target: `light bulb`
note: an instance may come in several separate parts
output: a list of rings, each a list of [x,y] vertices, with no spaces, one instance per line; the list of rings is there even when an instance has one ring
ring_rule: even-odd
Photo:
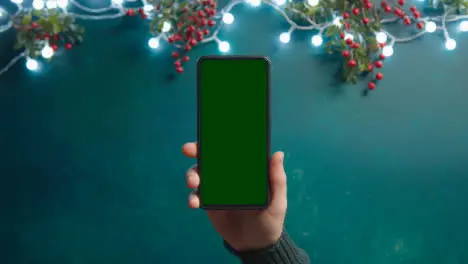
[[[112,3],[116,5],[122,5],[123,4],[123,0],[112,0]]]
[[[468,21],[462,21],[460,24],[460,31],[465,32],[467,32],[468,30]]]
[[[53,9],[57,8],[57,2],[53,0],[50,0],[46,2],[46,7],[49,9]]]
[[[222,18],[224,23],[227,24],[232,24],[234,20],[234,16],[230,13],[225,13]]]
[[[41,0],[34,0],[32,4],[33,8],[39,10],[44,8],[45,7],[45,3]]]
[[[286,0],[275,0],[276,4],[282,6],[280,5],[284,5],[286,2]]]
[[[435,23],[436,22],[430,21],[426,23],[426,31],[430,33],[434,32],[435,30],[436,32],[437,27]]]
[[[153,10],[154,8],[152,5],[148,4],[147,3],[144,7],[144,11],[149,12]]]
[[[307,0],[308,5],[313,6],[317,6],[319,2],[319,0]]]
[[[341,18],[340,17],[336,17],[333,21],[333,24],[336,26],[341,26]]]
[[[261,4],[261,0],[248,0],[248,1],[252,6],[257,7]]]
[[[7,12],[2,8],[0,6],[0,18],[1,18],[6,15]]]
[[[228,52],[230,48],[230,44],[226,41],[221,41],[218,46],[219,50],[222,52]]]
[[[166,32],[170,31],[171,27],[171,24],[169,22],[165,21],[166,22],[163,22],[162,32]]]
[[[352,34],[346,33],[344,39],[347,40],[345,39],[349,39],[353,40],[354,38],[354,36]]]
[[[149,39],[148,44],[149,47],[153,49],[157,49],[159,46],[159,38],[154,37],[154,38]]]
[[[383,32],[380,32],[376,33],[376,41],[379,43],[386,43],[387,39],[387,34]]]
[[[66,9],[68,5],[68,0],[58,0],[57,3],[58,7],[64,9]]]
[[[313,36],[311,40],[312,44],[312,45],[316,46],[320,46],[323,42],[323,40],[321,36],[320,35],[316,35],[314,36]]]
[[[26,63],[26,68],[31,71],[35,71],[38,70],[39,66],[39,62],[38,64],[37,60],[31,58],[27,58]]]
[[[10,1],[16,4],[22,4],[23,2],[23,0],[12,0]]]
[[[54,52],[52,48],[51,47],[47,45],[48,46],[46,46],[42,49],[41,54],[45,59],[49,59],[53,56]]]
[[[445,45],[447,50],[454,50],[456,47],[456,41],[453,39],[449,39],[451,38],[447,39]]]
[[[382,54],[386,57],[388,57],[392,56],[394,51],[392,46],[385,46],[382,50]]]
[[[282,33],[281,33],[279,38],[282,43],[288,43],[290,40],[290,34],[286,32]]]

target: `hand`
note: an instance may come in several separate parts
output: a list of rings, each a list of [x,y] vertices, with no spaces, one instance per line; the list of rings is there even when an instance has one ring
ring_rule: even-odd
[[[281,152],[276,152],[272,157],[270,163],[271,201],[269,208],[262,210],[208,210],[207,214],[215,229],[231,247],[238,251],[246,251],[262,249],[275,244],[279,239],[282,233],[287,206],[286,185],[286,176],[283,165],[284,154]],[[199,188],[200,180],[196,165],[187,171],[186,179],[188,187],[194,189]],[[188,157],[193,158],[197,158],[197,145],[194,143],[188,143],[183,146],[182,152]],[[199,198],[194,191],[189,197],[189,208],[199,208],[200,204]]]

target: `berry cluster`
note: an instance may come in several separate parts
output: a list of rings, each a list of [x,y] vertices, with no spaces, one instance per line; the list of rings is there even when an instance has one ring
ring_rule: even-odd
[[[424,23],[420,21],[418,21],[421,17],[421,13],[419,12],[415,6],[411,6],[410,9],[409,9],[412,15],[412,18],[405,13],[406,12],[401,9],[405,6],[405,0],[398,0],[397,2],[399,7],[397,7],[393,10],[393,14],[402,20],[405,25],[411,25],[413,22],[413,20],[418,22],[416,24],[417,29],[421,29],[424,27]],[[392,8],[386,1],[382,1],[381,6],[386,13],[390,13],[392,12]]]
[[[142,8],[138,8],[136,12],[135,9],[127,9],[126,14],[128,16],[135,16],[137,13],[138,12],[140,16],[143,20],[147,19],[147,16]]]
[[[72,49],[73,45],[71,42],[66,41],[66,38],[63,37],[59,34],[52,34],[48,32],[42,30],[36,22],[31,22],[31,27],[26,30],[31,31],[31,30],[35,30],[39,31],[36,34],[35,39],[39,41],[46,40],[55,53],[55,51],[59,50],[59,47],[63,45],[63,47],[67,50],[68,50]]]

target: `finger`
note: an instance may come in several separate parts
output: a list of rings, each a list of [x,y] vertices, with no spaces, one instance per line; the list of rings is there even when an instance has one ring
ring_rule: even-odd
[[[196,158],[197,156],[197,144],[195,143],[185,143],[182,149],[182,153],[186,156],[190,158]]]
[[[270,164],[270,177],[272,196],[272,206],[284,206],[280,203],[286,203],[287,195],[287,191],[286,174],[284,170],[283,162],[284,158],[284,152],[277,152],[271,157]]]
[[[192,189],[198,188],[198,187],[200,183],[200,178],[198,173],[198,169],[197,165],[194,165],[187,171],[186,176],[187,186]]]
[[[199,208],[200,204],[200,202],[199,197],[195,194],[193,193],[189,195],[189,197],[188,204],[190,208],[194,209]]]

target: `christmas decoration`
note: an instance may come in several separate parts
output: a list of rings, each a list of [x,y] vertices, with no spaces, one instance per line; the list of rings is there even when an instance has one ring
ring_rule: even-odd
[[[234,16],[231,12],[235,6],[246,3],[256,8],[262,4],[269,5],[287,21],[291,28],[280,34],[279,41],[284,44],[289,42],[294,31],[303,30],[315,32],[311,39],[311,44],[316,47],[324,45],[325,51],[330,54],[339,54],[343,59],[343,81],[354,83],[363,78],[369,80],[365,91],[374,90],[379,82],[385,77],[382,72],[386,58],[392,56],[394,44],[412,41],[428,33],[442,31],[445,39],[445,46],[448,51],[456,48],[456,41],[451,38],[446,25],[460,20],[460,31],[468,31],[468,0],[430,0],[424,4],[426,8],[441,15],[423,17],[421,11],[414,5],[403,0],[384,0],[377,3],[370,0],[302,0],[297,1],[279,0],[234,0],[222,9],[218,9],[216,0],[177,1],[173,0],[142,0],[139,8],[129,8],[124,0],[113,0],[108,8],[91,9],[73,0],[33,0],[31,8],[22,7],[22,0],[11,0],[17,7],[16,13],[9,13],[0,7],[0,24],[0,33],[12,29],[16,30],[17,34],[15,48],[24,50],[0,70],[0,75],[6,72],[21,59],[26,58],[26,67],[31,70],[39,70],[42,58],[50,60],[59,49],[70,50],[83,41],[84,29],[76,23],[79,19],[86,20],[115,19],[125,17],[139,17],[149,26],[149,30],[153,37],[149,39],[148,44],[153,49],[159,48],[161,39],[166,41],[177,49],[170,54],[174,60],[174,70],[179,73],[184,72],[184,65],[190,62],[189,52],[203,43],[216,42],[221,53],[230,52],[230,45],[228,41],[219,39],[218,34],[223,27],[234,23]],[[415,32],[409,37],[398,37],[385,30],[385,24],[400,24],[405,31]],[[69,5],[88,14],[68,12]]]

